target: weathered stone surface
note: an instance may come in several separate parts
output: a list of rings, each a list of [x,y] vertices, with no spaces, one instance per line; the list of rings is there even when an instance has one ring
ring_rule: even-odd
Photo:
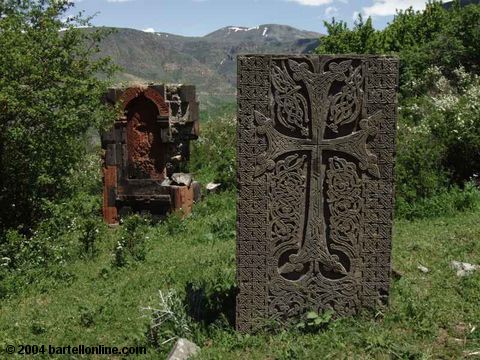
[[[213,182],[206,184],[206,190],[209,192],[215,192],[220,188],[221,184],[219,183],[211,183]]]
[[[112,129],[102,135],[102,146],[105,150],[104,167],[104,200],[103,211],[105,221],[110,224],[118,223],[118,216],[133,211],[148,211],[154,215],[164,215],[168,212],[177,210],[181,208],[189,213],[193,202],[193,191],[172,188],[170,176],[181,169],[189,159],[189,142],[199,137],[199,127],[198,104],[193,86],[150,85],[145,87],[133,87],[125,89],[110,89],[106,101],[113,104],[120,103],[125,113],[115,123]],[[188,179],[186,174],[176,184],[187,182],[189,187],[193,179]],[[191,201],[184,204],[180,201]]]
[[[423,273],[429,273],[430,270],[426,267],[422,265],[418,265],[417,268],[419,270]]]
[[[184,185],[189,187],[192,183],[193,182],[193,178],[191,174],[181,173],[176,173],[172,175],[171,178],[176,184],[180,185]]]
[[[172,180],[168,178],[164,180],[163,180],[161,184],[161,186],[170,186],[172,184]]]
[[[195,203],[199,202],[201,199],[201,184],[198,182],[194,180],[191,186],[193,189],[193,198]]]
[[[193,187],[181,186],[173,185],[170,187],[171,191],[171,196],[173,204],[173,208],[177,210],[181,211],[184,216],[188,215],[191,213],[194,202],[195,191]]]
[[[480,270],[480,265],[475,265],[473,264],[456,261],[452,261],[450,265],[452,269],[456,270],[456,275],[459,277],[463,277],[471,275],[474,271],[479,270]]]
[[[157,109],[156,104],[144,96],[137,98],[128,105],[126,130],[129,177],[140,179],[154,179],[163,180],[166,176],[166,156],[170,149],[169,149],[161,143],[161,137],[156,125]]]
[[[186,339],[181,338],[175,343],[174,347],[168,356],[167,360],[186,360],[197,354],[201,349],[195,344]]]
[[[306,312],[332,309],[340,316],[353,314],[363,307],[373,307],[387,302],[390,278],[391,237],[393,210],[393,187],[398,71],[398,60],[391,57],[246,55],[238,58],[238,133],[237,274],[239,293],[237,300],[237,330],[250,331],[262,323],[262,317],[287,322]]]

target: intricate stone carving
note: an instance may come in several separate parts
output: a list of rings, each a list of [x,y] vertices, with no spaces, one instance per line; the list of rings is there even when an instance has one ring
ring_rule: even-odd
[[[309,310],[321,311],[331,308],[341,315],[353,314],[361,308],[374,306],[387,299],[389,283],[393,190],[393,170],[398,64],[397,59],[386,57],[336,56],[271,56],[254,55],[238,57],[238,155],[237,254],[239,294],[237,301],[237,329],[248,331],[260,324],[262,318],[272,318],[285,322]]]
[[[184,85],[150,85],[145,87],[133,87],[125,89],[111,89],[107,95],[107,101],[113,104],[119,103],[124,112],[115,123],[112,129],[102,135],[102,146],[105,150],[104,173],[104,192],[103,211],[105,221],[110,224],[117,223],[119,213],[131,211],[148,211],[154,215],[161,216],[172,210],[182,209],[185,213],[189,212],[194,200],[194,193],[198,194],[199,184],[184,186],[172,185],[169,177],[182,169],[189,159],[189,141],[199,138],[199,105],[196,98],[195,87]]]

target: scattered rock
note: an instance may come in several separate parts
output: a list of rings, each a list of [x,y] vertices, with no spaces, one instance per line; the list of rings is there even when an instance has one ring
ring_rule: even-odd
[[[458,277],[462,277],[471,275],[475,270],[480,270],[480,266],[467,263],[465,263],[457,261],[452,261],[450,265],[452,269],[457,270],[456,274]]]
[[[422,265],[419,265],[417,266],[418,270],[419,270],[424,273],[428,273],[430,270],[426,267]]]
[[[174,182],[179,185],[186,185],[184,186],[190,187],[191,184],[193,180],[193,178],[191,174],[181,173],[176,173],[171,176],[171,177],[173,181]]]
[[[172,350],[168,356],[166,360],[186,360],[195,355],[200,351],[200,348],[195,344],[184,338],[180,338],[175,344]]]
[[[465,357],[478,356],[480,356],[480,351],[474,351],[470,352],[468,351],[464,351],[464,353]]]
[[[211,183],[213,182],[206,184],[206,188],[207,192],[212,192],[212,193],[216,192],[220,188],[221,184],[217,183]]]
[[[163,183],[162,181],[161,186],[169,186],[173,183],[172,182],[171,180],[167,178],[168,179],[163,180]]]

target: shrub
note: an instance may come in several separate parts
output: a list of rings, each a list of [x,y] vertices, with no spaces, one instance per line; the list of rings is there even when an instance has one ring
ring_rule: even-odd
[[[185,221],[184,221],[182,212],[174,212],[167,217],[163,223],[163,227],[166,229],[167,233],[171,236],[184,232],[187,228]]]
[[[207,325],[214,323],[219,327],[227,328],[234,326],[235,312],[235,301],[237,292],[237,288],[234,284],[232,278],[224,277],[225,278],[201,279],[195,279],[186,285],[186,296],[185,301],[187,305],[188,314],[195,320],[203,323]]]
[[[418,199],[414,202],[410,203],[401,198],[397,200],[396,213],[397,217],[413,220],[423,218],[443,216],[452,216],[459,212],[477,209],[480,203],[480,190],[472,183],[468,183],[463,190],[456,186],[450,189],[446,189],[430,197],[426,198]]]
[[[31,235],[35,224],[46,218],[44,203],[60,201],[70,196],[67,180],[71,171],[82,159],[86,152],[85,139],[89,129],[102,127],[114,120],[114,112],[103,104],[102,98],[109,84],[97,76],[101,74],[108,78],[115,69],[107,59],[94,59],[99,50],[99,41],[107,34],[102,30],[83,31],[77,27],[88,24],[88,20],[78,16],[70,17],[66,22],[61,20],[74,3],[66,0],[5,0],[0,3],[0,125],[0,233],[9,228],[17,229],[25,234]]]
[[[134,261],[142,261],[145,259],[147,251],[147,242],[148,238],[146,234],[150,223],[150,219],[141,216],[137,214],[123,218],[121,222],[122,226],[120,230],[119,239],[115,245],[114,254],[114,265],[118,267],[122,267]]]
[[[162,348],[167,344],[178,338],[189,338],[192,334],[192,326],[191,319],[187,316],[186,308],[181,298],[175,290],[165,291],[159,290],[159,303],[154,307],[150,306],[142,309],[150,320],[150,322],[147,333],[148,342],[157,348]]]
[[[475,175],[480,174],[480,76],[466,73],[464,67],[454,69],[451,80],[441,75],[440,69],[434,68],[430,70],[435,80],[431,82],[432,95],[428,97],[427,106],[428,111],[426,120],[433,137],[439,140],[445,148],[445,154],[442,160],[444,166],[451,173],[452,181],[460,185]]]
[[[445,147],[438,139],[434,139],[428,128],[424,125],[417,126],[413,125],[407,125],[401,122],[398,127],[397,138],[397,155],[395,172],[396,192],[396,197],[397,201],[403,201],[409,203],[415,202],[416,200],[432,196],[442,189],[445,189],[449,182],[449,174],[443,166],[442,161],[445,151]]]
[[[95,256],[97,252],[96,243],[99,231],[98,225],[98,221],[95,219],[88,219],[85,223],[84,228],[82,234],[79,239],[81,243],[81,250],[84,256],[91,257]]]
[[[225,111],[221,115],[202,124],[202,129],[200,138],[193,144],[190,168],[202,183],[214,182],[221,183],[223,189],[230,189],[236,187],[236,118],[232,109],[228,106]]]
[[[399,126],[397,146],[398,150],[397,163],[397,200],[411,204],[418,199],[422,201],[429,197],[445,193],[452,186],[463,188],[465,184],[480,173],[480,108],[478,104],[478,97],[480,93],[480,83],[479,76],[466,73],[463,68],[456,69],[453,76],[450,80],[445,77],[438,68],[432,67],[426,73],[425,78],[418,82],[417,86],[430,89],[422,97],[409,99],[402,108]]]
[[[393,21],[382,30],[374,30],[371,17],[365,21],[359,16],[352,29],[349,29],[346,23],[342,21],[324,22],[329,35],[322,38],[317,53],[357,53],[380,54],[397,54],[401,60],[401,72],[400,77],[401,93],[406,97],[422,95],[426,88],[410,87],[423,78],[427,70],[434,65],[441,68],[445,75],[449,75],[462,64],[470,72],[478,73],[480,69],[478,61],[478,57],[480,34],[478,30],[480,23],[480,6],[475,4],[462,7],[457,2],[450,10],[446,10],[438,0],[427,3],[425,11],[415,11],[411,8],[402,11],[398,11]]]
[[[56,202],[46,201],[42,204],[42,211],[47,218],[35,228],[29,237],[16,229],[9,229],[0,235],[0,258],[10,259],[3,268],[13,273],[22,273],[33,268],[52,269],[58,265],[63,265],[69,260],[78,258],[78,256],[90,256],[95,254],[96,244],[105,230],[105,226],[101,220],[101,199],[98,192],[101,187],[100,172],[100,162],[96,153],[84,158],[75,168],[70,171],[69,177],[65,181],[65,185],[72,189],[71,198]]]
[[[427,4],[425,11],[415,11],[411,8],[397,13],[393,21],[384,30],[374,30],[371,18],[364,21],[360,16],[351,30],[345,22],[325,23],[329,34],[322,38],[317,53],[349,53],[394,54],[400,58],[400,112],[398,128],[396,178],[397,214],[408,214],[426,211],[425,216],[439,212],[424,204],[429,203],[452,201],[457,195],[447,196],[451,187],[455,195],[459,191],[455,186],[463,188],[470,179],[480,173],[480,109],[478,101],[480,90],[478,57],[479,47],[480,6],[475,4],[461,7],[457,0],[448,11],[437,0]],[[453,204],[443,204],[448,208],[457,206]],[[420,202],[418,206],[413,205],[416,201]]]

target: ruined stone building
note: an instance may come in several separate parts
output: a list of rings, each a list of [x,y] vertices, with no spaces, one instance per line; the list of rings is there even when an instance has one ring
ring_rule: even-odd
[[[102,134],[102,147],[105,151],[103,172],[104,184],[103,214],[106,222],[110,224],[117,223],[120,215],[130,212],[148,212],[154,215],[161,216],[171,211],[182,209],[185,213],[189,213],[195,198],[199,196],[199,184],[192,181],[191,176],[179,175],[186,167],[190,154],[190,141],[199,138],[199,104],[197,100],[194,86],[174,85],[151,85],[143,87],[132,87],[125,89],[111,89],[106,96],[106,102],[120,105],[124,112],[115,122],[111,130]]]

